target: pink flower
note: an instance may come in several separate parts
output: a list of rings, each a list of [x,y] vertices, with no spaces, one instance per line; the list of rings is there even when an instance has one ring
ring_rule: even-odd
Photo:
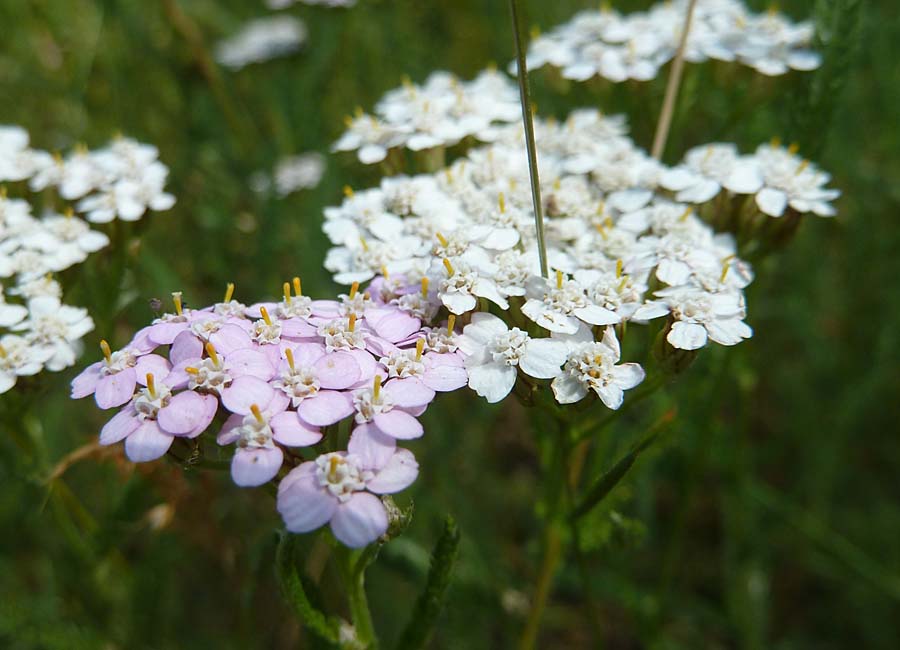
[[[363,377],[357,355],[349,352],[339,351],[327,353],[323,345],[316,343],[301,343],[292,348],[288,347],[284,349],[284,357],[280,363],[271,386],[281,391],[291,399],[292,406],[298,407],[305,402],[312,402],[319,398],[324,392],[344,390],[357,384]],[[367,364],[367,372],[371,371],[368,381],[374,373],[375,363]],[[371,357],[365,351],[361,353]]]
[[[314,445],[323,437],[317,429],[307,426],[298,419],[295,412],[285,410],[289,402],[287,397],[279,394],[263,412],[256,404],[250,406],[250,414],[245,416],[234,414],[226,420],[216,440],[221,446],[237,442],[237,448],[232,460],[231,475],[236,484],[243,487],[261,486],[276,476],[283,463],[283,451],[276,444],[299,447]]]
[[[130,403],[111,419],[100,432],[100,445],[111,445],[124,439],[126,454],[133,462],[143,462],[157,459],[167,452],[175,436],[196,437],[206,429],[214,417],[218,406],[218,400],[213,395],[203,395],[190,391],[173,394],[170,387],[164,383],[157,383],[151,373],[146,378],[146,388],[141,389]]]
[[[435,392],[416,379],[401,382],[393,379],[381,386],[381,376],[375,375],[372,387],[356,390],[353,395],[353,406],[356,411],[355,420],[358,425],[355,430],[371,431],[396,439],[413,439],[421,437],[425,431],[415,416],[420,415],[435,396]]]
[[[145,379],[148,373],[165,378],[170,368],[168,361],[159,355],[142,353],[129,347],[112,353],[105,339],[101,344],[104,355],[104,359],[89,366],[72,381],[71,398],[78,399],[94,394],[97,405],[104,410],[126,404],[133,397],[137,383],[145,386]]]
[[[373,542],[386,532],[389,523],[386,509],[376,494],[388,494],[400,491],[412,484],[418,475],[418,465],[412,453],[404,449],[397,449],[387,442],[374,442],[370,439],[359,438],[354,434],[346,452],[334,452],[321,455],[314,461],[306,462],[291,471],[280,483],[277,500],[277,509],[282,516],[289,531],[299,533],[312,531],[328,523],[337,540],[352,548],[361,548]]]
[[[268,356],[253,347],[237,348],[223,355],[211,341],[197,350],[191,349],[190,353],[196,355],[179,361],[165,381],[172,388],[186,388],[220,396],[223,404],[229,411],[243,415],[249,414],[251,404],[257,404],[265,409],[276,393],[267,382],[276,374]],[[176,356],[174,348],[181,337],[193,337],[190,333],[184,332],[177,338],[170,356]],[[208,356],[204,358],[199,353],[205,348]],[[179,353],[176,358],[181,358],[185,354]]]
[[[458,354],[450,353],[424,352],[427,340],[423,337],[418,339],[415,349],[394,349],[381,358],[380,363],[387,371],[387,377],[403,386],[418,381],[433,392],[450,392],[467,384],[467,375],[463,360]]]

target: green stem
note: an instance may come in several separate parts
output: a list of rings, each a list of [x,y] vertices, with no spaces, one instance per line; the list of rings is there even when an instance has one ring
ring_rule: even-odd
[[[516,54],[517,70],[528,160],[538,249],[541,273],[544,278],[548,278],[549,274],[545,240],[542,207],[533,122],[532,108],[528,84],[525,51],[518,12],[518,0],[510,0],[510,7]]]
[[[551,586],[561,559],[562,543],[562,528],[559,521],[553,521],[546,531],[544,544],[543,557],[532,603],[520,641],[519,646],[520,650],[530,650],[534,648],[545,608],[549,597]]]
[[[665,147],[675,107],[675,102],[683,73],[685,52],[688,35],[690,31],[693,13],[697,0],[690,0],[686,12],[685,21],[677,51],[672,66],[665,93],[663,105],[656,131],[652,148],[652,156],[657,160],[661,160]]]
[[[369,649],[377,648],[378,644],[365,590],[364,577],[364,571],[356,571],[355,552],[340,545],[336,550],[336,559],[340,575],[346,591],[352,620],[355,630],[357,639],[364,648]]]
[[[548,522],[544,532],[541,562],[531,604],[519,643],[519,650],[530,650],[535,647],[543,616],[562,556],[563,546],[563,534],[567,519],[566,499],[569,487],[577,484],[588,448],[587,444],[570,447],[569,442],[570,437],[565,422],[555,417],[559,430],[549,466],[544,468],[544,478],[549,482],[547,495],[548,515]]]

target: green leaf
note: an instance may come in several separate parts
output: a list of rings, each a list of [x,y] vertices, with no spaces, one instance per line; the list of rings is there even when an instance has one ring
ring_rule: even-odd
[[[585,515],[602,502],[612,490],[625,476],[641,453],[654,443],[661,432],[654,426],[656,430],[648,435],[626,455],[622,458],[595,483],[571,514],[571,519],[577,519]]]
[[[445,520],[443,531],[432,552],[431,565],[425,589],[416,602],[411,617],[397,646],[398,650],[414,650],[424,647],[431,635],[438,616],[443,606],[447,589],[449,585],[453,568],[457,559],[460,536],[458,528],[453,518],[448,515]]]
[[[316,636],[336,647],[340,647],[340,635],[341,621],[335,617],[330,617],[314,607],[307,596],[301,577],[298,573],[296,560],[297,536],[286,532],[282,535],[277,549],[276,562],[277,572],[283,595],[305,627]]]

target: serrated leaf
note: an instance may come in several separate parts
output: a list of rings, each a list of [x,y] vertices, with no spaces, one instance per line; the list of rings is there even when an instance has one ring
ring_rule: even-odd
[[[453,518],[448,515],[445,520],[443,531],[432,552],[431,564],[425,589],[416,602],[411,617],[397,646],[398,650],[414,650],[424,647],[431,635],[437,619],[442,608],[458,553],[460,538],[459,530]]]

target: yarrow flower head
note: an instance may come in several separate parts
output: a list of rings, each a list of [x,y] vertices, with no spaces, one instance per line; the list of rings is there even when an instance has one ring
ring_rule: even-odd
[[[200,438],[217,417],[224,420],[215,438],[220,447],[232,447],[231,475],[236,485],[249,488],[280,480],[278,507],[290,531],[303,532],[330,522],[334,534],[348,546],[364,546],[385,533],[389,515],[377,495],[399,492],[414,482],[419,469],[411,452],[397,447],[398,441],[421,437],[425,431],[418,419],[438,393],[463,387],[468,379],[452,322],[439,334],[391,302],[376,303],[355,285],[337,301],[312,300],[302,294],[299,277],[285,284],[283,301],[243,305],[234,299],[234,285],[229,285],[222,303],[199,309],[185,308],[180,291],[173,294],[175,312],[162,315],[116,352],[102,342],[103,359],[86,368],[72,383],[72,397],[94,396],[100,408],[121,408],[101,430],[100,443],[107,446],[124,440],[127,457],[136,462],[150,461],[171,452],[178,439],[200,451]],[[15,340],[9,340],[0,361],[0,382],[33,371],[33,363]],[[322,452],[316,461],[302,462],[295,449],[314,447],[324,440],[332,444],[340,422],[350,421],[351,434],[347,452]],[[389,341],[378,332],[392,333]]]
[[[497,71],[485,71],[472,81],[462,81],[447,72],[434,72],[421,87],[406,79],[402,87],[387,93],[376,106],[374,115],[363,114],[361,110],[352,118],[347,118],[347,131],[333,146],[333,151],[356,151],[361,162],[368,164],[382,161],[391,149],[405,147],[417,151],[452,145],[469,136],[484,141],[491,141],[495,136],[495,125],[514,122],[520,114],[517,92],[509,79]]]
[[[646,11],[623,15],[604,7],[579,13],[569,21],[536,38],[531,42],[527,57],[528,69],[535,69],[548,65],[558,68],[564,78],[580,82],[598,76],[613,82],[620,82],[630,79],[643,81],[655,78],[663,65],[673,58],[679,46],[680,30],[672,28],[683,23],[689,0],[676,0],[656,5]],[[782,75],[791,70],[808,71],[821,66],[821,56],[808,48],[814,33],[812,22],[795,23],[775,11],[759,14],[750,13],[740,0],[699,0],[694,7],[692,21],[685,48],[685,59],[696,64],[710,59],[728,62],[738,61],[768,76]],[[515,62],[509,67],[515,72]]]
[[[250,64],[262,62],[290,54],[298,50],[307,39],[307,29],[304,23],[298,19],[287,15],[275,15],[268,17],[256,19],[248,22],[234,35],[217,43],[215,50],[216,60],[225,67],[238,70]]]

